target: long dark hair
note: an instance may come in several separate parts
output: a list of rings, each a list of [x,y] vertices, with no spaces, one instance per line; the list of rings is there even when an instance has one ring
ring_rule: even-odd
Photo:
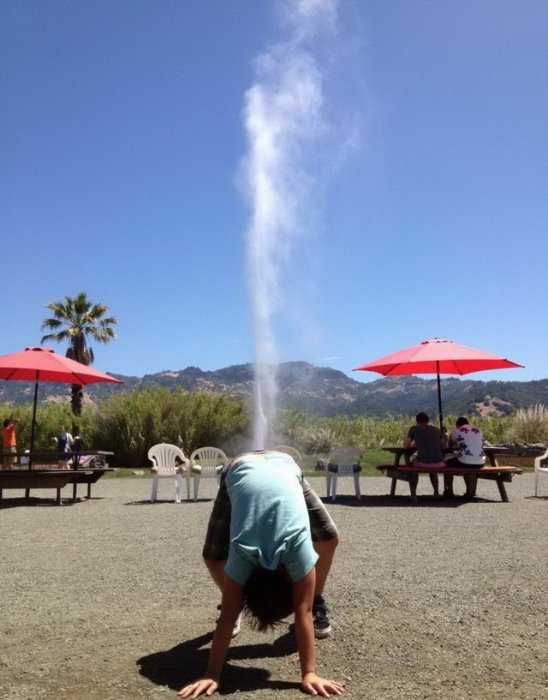
[[[244,586],[244,609],[248,617],[251,617],[251,626],[259,631],[264,631],[273,627],[294,612],[292,584],[283,569],[269,570],[259,566],[255,568]]]

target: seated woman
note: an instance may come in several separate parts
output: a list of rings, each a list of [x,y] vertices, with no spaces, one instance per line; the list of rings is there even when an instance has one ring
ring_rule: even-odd
[[[449,438],[449,446],[457,452],[457,456],[445,463],[447,467],[481,468],[485,463],[485,454],[483,448],[483,435],[479,429],[470,425],[466,417],[461,416],[457,419],[455,428],[451,432]],[[465,498],[473,498],[475,494],[476,479],[473,473],[463,476],[466,486]],[[450,498],[454,497],[453,488],[453,475],[444,475],[444,496]]]

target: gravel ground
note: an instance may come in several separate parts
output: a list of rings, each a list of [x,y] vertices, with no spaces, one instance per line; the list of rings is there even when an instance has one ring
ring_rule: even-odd
[[[334,631],[330,638],[317,642],[318,672],[346,683],[345,697],[355,699],[534,700],[548,697],[547,573],[548,497],[532,499],[533,476],[526,473],[507,485],[511,503],[501,503],[494,482],[480,482],[476,501],[437,501],[429,496],[429,480],[421,477],[417,507],[406,497],[388,497],[389,480],[383,477],[362,478],[364,497],[360,503],[351,496],[351,479],[340,479],[338,503],[329,506],[341,532],[341,542],[326,590]],[[214,481],[202,481],[200,502],[173,504],[171,482],[160,482],[160,502],[149,504],[150,479],[104,479],[93,487],[92,500],[56,506],[46,499],[53,491],[33,492],[38,497],[26,503],[10,490],[0,512],[2,551],[0,630],[0,697],[7,700],[45,699],[110,700],[176,698],[175,691],[204,670],[219,596],[206,574],[199,554],[215,487]],[[298,663],[294,639],[287,624],[267,634],[253,633],[246,624],[232,646],[220,694],[250,699],[303,697],[298,688]],[[319,493],[324,492],[324,480],[313,480]]]

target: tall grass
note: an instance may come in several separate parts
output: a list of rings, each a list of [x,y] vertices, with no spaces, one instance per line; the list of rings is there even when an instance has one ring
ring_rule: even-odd
[[[155,387],[118,394],[93,406],[85,406],[78,422],[83,447],[113,451],[115,455],[111,462],[112,466],[140,467],[148,464],[147,453],[152,444],[167,442],[181,446],[188,456],[195,448],[207,445],[223,446],[238,436],[245,436],[249,431],[249,417],[245,406],[239,402],[226,396],[216,395]],[[38,408],[37,415],[37,428],[35,438],[35,450],[47,450],[54,449],[53,437],[58,435],[60,425],[64,425],[70,430],[75,430],[68,400],[66,404],[52,404]],[[32,406],[16,407],[3,406],[0,410],[0,419],[16,417],[20,419],[17,430],[17,445],[21,450],[30,446]]]
[[[542,443],[546,444],[548,441],[548,409],[542,404],[536,404],[526,409],[518,409],[514,415],[512,422],[508,429],[507,434],[509,440],[526,443]]]
[[[249,441],[250,417],[248,406],[225,395],[153,387],[115,395],[94,406],[85,406],[78,423],[84,447],[109,450],[116,453],[111,465],[131,468],[148,466],[147,454],[149,447],[160,441],[180,445],[188,456],[195,448],[210,445],[221,447],[230,455],[236,454]],[[327,418],[307,415],[295,410],[280,410],[277,419],[277,442],[294,446],[307,456],[312,466],[316,456],[327,456],[337,446],[348,445],[361,448],[364,452],[363,464],[370,460],[382,461],[381,447],[401,443],[415,417],[341,417]],[[472,422],[481,429],[486,440],[493,444],[504,442],[548,443],[548,409],[540,404],[508,416],[497,418],[473,417]],[[53,439],[58,433],[61,424],[74,431],[74,420],[68,402],[40,406],[37,413],[35,450],[54,449]],[[32,409],[30,405],[16,407],[0,406],[0,420],[18,416],[18,445],[21,450],[30,446],[31,419]],[[454,425],[457,416],[448,415],[444,421],[448,429]]]
[[[226,396],[176,390],[155,387],[139,391],[117,395],[99,404],[97,411],[97,443],[106,444],[116,453],[116,461],[134,466],[146,465],[148,448],[156,443],[167,442],[180,446],[188,456],[195,448],[207,445],[222,446],[236,435],[248,433],[249,419],[247,412],[242,404]]]
[[[36,420],[34,450],[55,450],[54,438],[59,434],[61,424],[65,426],[68,430],[72,430],[74,417],[71,411],[69,403],[69,397],[66,404],[53,403],[37,409]],[[32,422],[32,404],[16,407],[4,406],[0,407],[0,420],[19,418],[16,432],[18,449],[30,449]],[[84,422],[83,416],[78,422],[78,426],[82,426]]]

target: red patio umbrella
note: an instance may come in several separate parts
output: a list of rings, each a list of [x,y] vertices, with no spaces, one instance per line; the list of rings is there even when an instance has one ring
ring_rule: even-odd
[[[440,420],[440,428],[443,429],[440,374],[463,375],[479,371],[509,368],[522,368],[523,366],[491,353],[464,346],[449,340],[434,338],[355,368],[356,371],[370,371],[377,372],[385,376],[398,376],[420,374],[437,374],[438,403]]]
[[[0,357],[0,378],[9,381],[21,381],[34,382],[35,384],[30,450],[33,451],[35,430],[38,387],[38,382],[67,383],[67,384],[86,385],[96,383],[122,383],[121,380],[55,353],[52,349],[41,347],[34,347]]]

